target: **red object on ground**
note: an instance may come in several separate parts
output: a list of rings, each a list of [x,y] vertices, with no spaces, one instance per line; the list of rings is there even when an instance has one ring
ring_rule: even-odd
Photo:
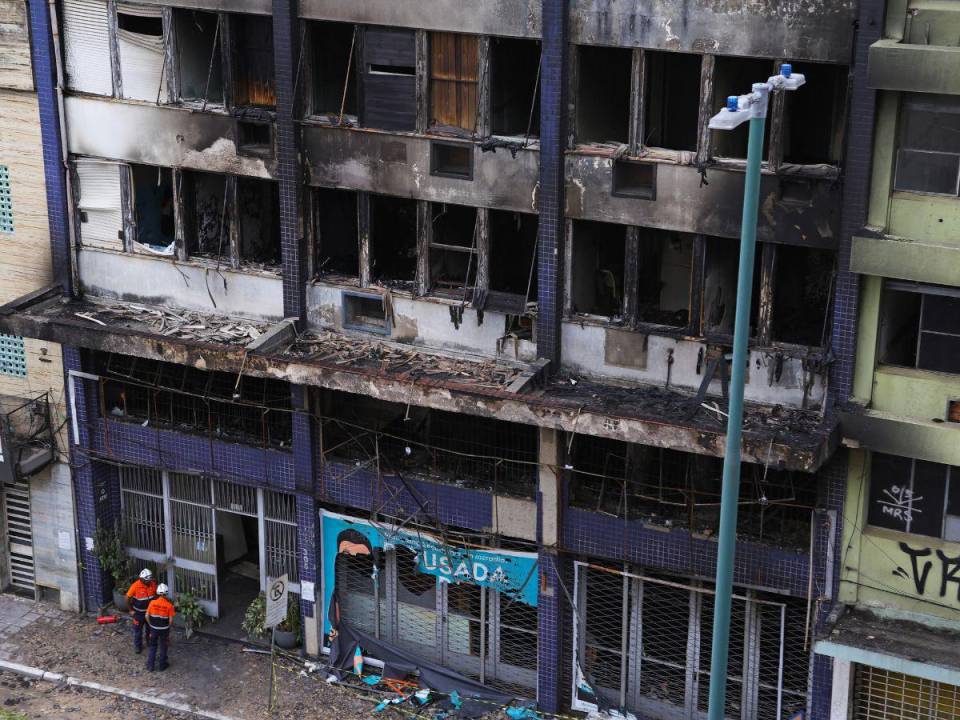
[[[98,624],[111,624],[117,622],[117,616],[101,616],[97,618]]]

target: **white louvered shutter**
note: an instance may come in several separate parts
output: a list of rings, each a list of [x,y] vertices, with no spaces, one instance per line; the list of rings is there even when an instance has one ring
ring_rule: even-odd
[[[123,242],[120,234],[123,230],[120,167],[118,163],[90,160],[77,160],[76,167],[80,194],[79,209],[81,213],[80,234],[81,244],[85,246],[123,250]]]
[[[113,95],[109,40],[109,26],[106,0],[63,0],[63,17],[65,56],[65,66],[68,87],[75,90],[109,96]]]
[[[147,35],[120,29],[117,34],[118,40],[122,93],[124,98],[152,101],[156,103],[158,96],[161,102],[165,100],[166,90],[166,79],[163,72],[164,62],[164,37]],[[121,3],[117,7],[117,12],[129,15],[160,18],[162,14],[161,8],[130,5]]]

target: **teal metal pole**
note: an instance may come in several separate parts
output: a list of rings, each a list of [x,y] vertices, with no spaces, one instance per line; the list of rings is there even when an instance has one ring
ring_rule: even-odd
[[[749,327],[759,199],[760,172],[765,124],[765,112],[749,120],[749,139],[743,207],[731,379],[729,387],[729,411],[723,471],[712,645],[708,720],[724,720],[734,559],[735,554],[741,459],[743,402],[746,363],[748,358]]]

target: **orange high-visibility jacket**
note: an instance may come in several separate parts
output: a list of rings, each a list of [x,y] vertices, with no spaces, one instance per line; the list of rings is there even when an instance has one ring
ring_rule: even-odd
[[[149,604],[156,596],[157,583],[152,580],[145,582],[138,578],[131,585],[126,595],[130,603],[130,607],[137,612],[145,612]]]
[[[166,597],[160,596],[150,602],[146,612],[146,620],[149,627],[155,630],[166,630],[170,628],[173,619],[176,613],[174,606]]]

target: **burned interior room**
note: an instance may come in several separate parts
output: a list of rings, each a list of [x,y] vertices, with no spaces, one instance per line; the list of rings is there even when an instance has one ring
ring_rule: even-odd
[[[358,201],[356,191],[322,188],[313,188],[315,255],[315,276],[320,277],[329,276],[351,278],[357,278],[359,274]]]
[[[279,189],[276,182],[249,178],[239,178],[237,191],[238,195],[238,221],[239,229],[238,258],[241,266],[256,267],[277,270],[281,260],[279,204]]]
[[[701,56],[685,53],[648,51],[644,53],[646,87],[644,91],[645,95],[644,136],[641,140],[642,145],[675,150],[696,151],[699,123],[699,93],[690,91],[701,84]]]
[[[496,37],[491,39],[490,56],[491,114],[491,129],[494,135],[539,137],[540,119],[540,42],[530,40]]]
[[[310,71],[312,77],[310,114],[323,117],[332,122],[340,122],[341,118],[355,121],[358,115],[358,61],[359,49],[358,36],[362,35],[359,26],[336,22],[317,21],[308,23],[310,42],[313,54],[313,61]]]
[[[433,291],[441,293],[453,291],[465,292],[474,287],[478,268],[478,245],[477,208],[446,203],[431,203],[431,224],[429,253],[430,261],[430,286]]]
[[[274,109],[276,105],[276,90],[274,68],[274,56],[272,18],[267,16],[233,14],[229,16],[232,47],[233,98],[235,106],[268,109]]]
[[[537,264],[536,259],[538,216],[528,213],[516,213],[490,209],[489,216],[490,253],[491,258],[490,267],[489,289],[494,292],[521,296],[524,304],[529,301],[535,301],[537,296]]]
[[[375,282],[398,289],[412,289],[416,278],[417,256],[417,205],[415,200],[374,194],[369,197],[370,229],[370,250],[371,275]]]
[[[131,165],[135,214],[136,232],[136,242],[152,251],[171,255],[175,236],[175,225],[172,174],[170,169],[143,165]]]
[[[572,313],[611,317],[622,316],[624,281],[626,226],[592,221],[576,220],[572,222],[572,254],[570,286],[570,307]]]
[[[637,258],[637,318],[639,322],[676,327],[686,327],[690,319],[691,300],[690,296],[693,265],[694,239],[692,235],[638,227]]]
[[[223,36],[220,16],[215,13],[189,9],[173,8],[172,15],[176,38],[176,61],[179,72],[179,99],[183,102],[220,106],[224,105],[224,93],[222,55]]]
[[[628,49],[582,45],[577,47],[578,66],[577,71],[576,120],[576,142],[581,144],[594,143],[628,143],[629,137],[630,97],[632,62],[632,51]]]
[[[230,255],[230,231],[234,209],[229,203],[228,184],[232,185],[236,181],[224,175],[193,171],[183,171],[181,196],[184,204],[184,225],[186,254],[190,257],[199,257],[217,260],[227,260]]]

